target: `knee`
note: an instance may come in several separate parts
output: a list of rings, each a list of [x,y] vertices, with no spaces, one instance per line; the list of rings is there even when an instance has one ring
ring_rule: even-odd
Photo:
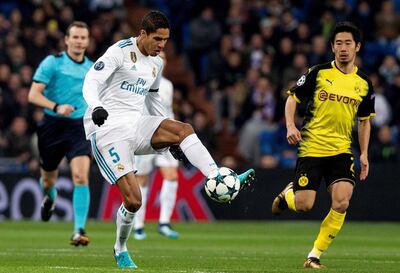
[[[55,184],[56,180],[56,178],[54,177],[42,177],[42,182],[44,186],[53,186]]]
[[[135,198],[133,196],[129,196],[124,198],[124,205],[127,210],[133,213],[137,212],[140,208],[142,204],[142,203],[141,199]]]
[[[332,209],[340,213],[345,213],[349,206],[349,200],[345,199],[341,199],[343,200],[333,201],[332,204]]]
[[[297,212],[307,212],[311,210],[313,206],[313,202],[312,202],[308,200],[297,200],[297,198],[295,203]]]
[[[88,183],[88,178],[87,176],[82,174],[79,172],[73,172],[72,174],[72,178],[74,185],[87,185]]]
[[[179,133],[180,142],[188,136],[194,133],[194,129],[193,128],[190,124],[186,123],[183,123],[180,129],[178,135]]]

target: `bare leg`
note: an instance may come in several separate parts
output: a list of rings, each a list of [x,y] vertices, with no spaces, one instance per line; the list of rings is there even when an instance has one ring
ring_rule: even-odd
[[[141,193],[142,197],[142,205],[138,211],[136,213],[134,220],[134,227],[135,231],[134,238],[138,240],[143,240],[147,237],[143,230],[144,228],[145,216],[146,210],[147,196],[148,186],[147,188],[149,176],[148,178],[148,175],[136,175],[136,178],[140,186]]]

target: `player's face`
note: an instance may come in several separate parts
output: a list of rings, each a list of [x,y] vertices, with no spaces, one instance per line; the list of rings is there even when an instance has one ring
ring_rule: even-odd
[[[152,56],[156,56],[160,54],[160,53],[164,48],[169,37],[170,32],[169,29],[165,28],[159,28],[155,32],[148,34],[144,31],[142,31],[142,34],[144,38],[143,41],[143,45],[145,50],[148,55]]]
[[[65,36],[65,42],[67,46],[67,49],[69,54],[78,55],[84,54],[85,51],[89,44],[89,32],[86,28],[76,27],[75,26],[70,28],[69,36]]]
[[[354,63],[356,55],[356,54],[360,49],[360,43],[356,44],[355,42],[352,34],[348,32],[341,32],[336,34],[335,38],[334,43],[332,46],[332,50],[335,56],[335,61],[340,63],[343,64]]]

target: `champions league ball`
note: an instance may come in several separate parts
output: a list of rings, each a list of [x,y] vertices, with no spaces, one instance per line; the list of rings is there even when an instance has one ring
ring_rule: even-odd
[[[239,192],[240,188],[240,181],[237,174],[232,170],[225,167],[221,167],[221,168],[214,170],[210,173],[206,179],[205,186],[205,190],[208,196],[214,201],[222,203],[229,202],[235,199],[235,198]]]

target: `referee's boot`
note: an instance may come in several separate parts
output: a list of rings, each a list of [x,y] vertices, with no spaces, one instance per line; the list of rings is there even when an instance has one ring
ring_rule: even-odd
[[[276,215],[280,215],[282,212],[288,208],[288,205],[285,198],[285,195],[287,191],[293,188],[293,184],[291,181],[282,191],[282,192],[277,195],[274,200],[272,204],[272,214]]]
[[[55,208],[55,200],[50,199],[48,196],[45,196],[42,202],[41,207],[41,219],[46,222],[50,219]]]
[[[74,233],[71,238],[70,243],[71,245],[76,246],[82,245],[83,246],[87,246],[89,243],[90,242],[88,237],[84,229],[80,228],[78,231],[74,232]]]

